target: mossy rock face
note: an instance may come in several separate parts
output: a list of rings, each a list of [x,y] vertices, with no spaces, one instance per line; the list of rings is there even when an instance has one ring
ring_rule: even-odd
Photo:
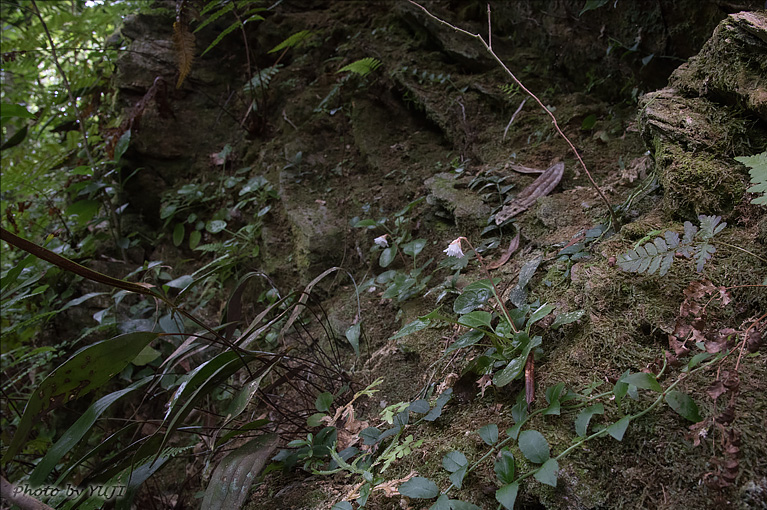
[[[480,228],[485,225],[491,213],[491,209],[480,197],[470,190],[456,188],[459,182],[452,173],[439,173],[425,181],[425,185],[430,193],[427,198],[428,204],[442,207],[454,218],[459,228],[463,230],[469,230]]]
[[[656,169],[660,182],[664,189],[663,206],[664,212],[673,217],[684,219],[693,219],[702,214],[715,215],[730,212],[742,197],[746,189],[744,176],[738,166],[707,152],[691,153],[674,144],[665,144],[659,142],[656,151]]]
[[[700,53],[675,71],[670,78],[670,85],[688,94],[693,94],[729,104],[741,106],[755,113],[763,120],[767,120],[767,10],[754,12],[742,12],[731,15],[718,26],[712,37],[704,46]]]
[[[732,158],[757,152],[767,143],[767,93],[767,16],[764,12],[745,12],[729,16],[718,27],[699,55],[677,69],[672,76],[668,87],[641,97],[639,118],[641,135],[654,153],[658,178],[664,189],[663,210],[669,218],[692,219],[701,214],[729,215],[742,200],[747,186],[747,176]]]

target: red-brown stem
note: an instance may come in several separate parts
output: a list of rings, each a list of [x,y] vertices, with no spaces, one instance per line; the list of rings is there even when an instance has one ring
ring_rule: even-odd
[[[560,128],[554,115],[541,101],[538,97],[525,87],[519,79],[514,75],[500,58],[495,53],[490,45],[478,34],[474,34],[463,29],[457,27],[439,18],[430,12],[424,7],[412,0],[407,0],[412,4],[424,11],[424,13],[436,21],[449,27],[456,31],[476,39],[481,43],[494,59],[523,91],[533,98],[552,120],[554,127],[557,132],[566,142],[576,157],[592,185],[606,205],[612,221],[613,227],[617,229],[620,225],[614,212],[611,204],[607,198],[596,183],[577,150],[573,144]],[[490,23],[487,28],[490,30]]]
[[[506,308],[502,298],[498,291],[493,279],[488,270],[481,255],[477,251],[469,240],[465,237],[459,237],[459,241],[465,241],[475,253],[481,268],[483,269],[491,284],[497,301],[501,307],[507,321],[515,334],[518,332]]]

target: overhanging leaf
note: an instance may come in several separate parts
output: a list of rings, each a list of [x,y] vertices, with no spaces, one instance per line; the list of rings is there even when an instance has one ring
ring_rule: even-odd
[[[278,436],[274,434],[266,434],[252,440],[228,454],[219,464],[214,471],[208,484],[202,504],[202,508],[206,510],[237,510],[242,507],[248,495],[250,489],[257,476],[269,460],[278,443]]]
[[[153,379],[149,377],[138,381],[123,389],[106,395],[90,406],[80,417],[59,439],[46,453],[42,460],[36,466],[29,479],[29,483],[36,487],[44,484],[48,475],[65,455],[87,434],[100,415],[114,402],[149,382]]]
[[[111,339],[98,342],[80,350],[46,377],[29,399],[16,431],[6,452],[2,458],[3,464],[12,459],[24,443],[34,423],[43,415],[67,402],[81,397],[102,386],[115,375],[120,372],[153,340],[157,338],[158,333],[141,332],[122,335]]]

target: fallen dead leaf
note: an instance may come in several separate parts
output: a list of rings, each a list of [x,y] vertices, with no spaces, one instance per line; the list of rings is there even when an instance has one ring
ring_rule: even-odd
[[[534,204],[538,198],[548,195],[561,181],[564,171],[564,163],[560,162],[551,166],[537,178],[534,182],[519,193],[514,200],[505,206],[496,214],[495,223],[498,225],[524,211]]]

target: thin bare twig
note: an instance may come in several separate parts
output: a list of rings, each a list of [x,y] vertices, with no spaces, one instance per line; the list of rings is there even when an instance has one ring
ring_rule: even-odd
[[[512,116],[504,131],[502,141],[505,141],[506,136],[509,129],[511,125],[515,119],[522,109],[528,98],[524,98]]]
[[[592,185],[607,206],[613,227],[617,229],[620,225],[610,202],[598,186],[574,145],[560,128],[556,119],[552,112],[545,106],[537,96],[524,86],[524,84],[516,77],[499,57],[495,53],[489,43],[484,40],[480,34],[475,34],[455,26],[448,22],[436,16],[424,7],[413,0],[407,0],[413,5],[419,8],[428,16],[438,22],[458,32],[478,40],[490,54],[493,58],[522,90],[535,100],[539,105],[549,116],[557,133],[565,140],[576,157]],[[488,27],[490,30],[490,23]]]

